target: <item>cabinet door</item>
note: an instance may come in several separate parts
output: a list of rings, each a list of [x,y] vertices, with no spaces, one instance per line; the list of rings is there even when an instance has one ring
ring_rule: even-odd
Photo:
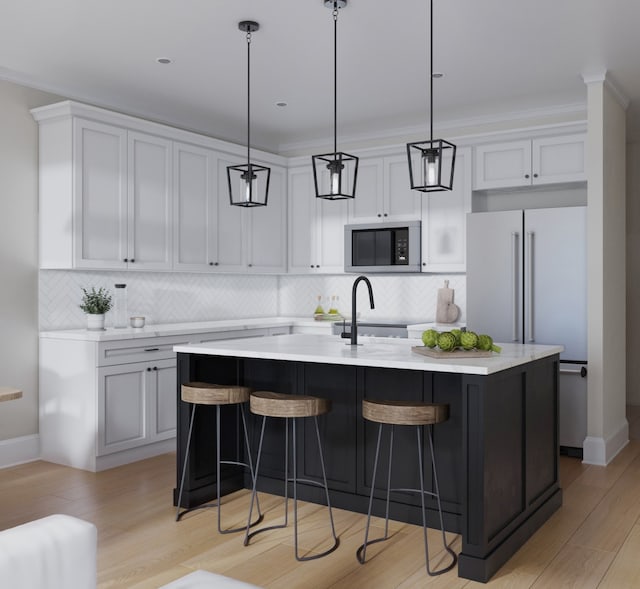
[[[227,167],[238,164],[238,160],[232,161],[224,157],[218,157],[217,182],[218,186],[216,203],[217,211],[217,225],[215,241],[217,245],[218,259],[214,261],[216,270],[228,272],[245,272],[247,268],[246,255],[244,244],[246,229],[243,225],[245,208],[231,205],[228,186]]]
[[[248,221],[249,229],[246,244],[248,251],[247,259],[249,272],[262,273],[282,273],[286,271],[287,243],[286,218],[286,169],[275,166],[271,166],[270,182],[267,206],[250,208],[245,211]]]
[[[586,171],[585,134],[535,139],[532,144],[532,167],[534,184],[542,184],[586,181]]]
[[[98,442],[97,455],[103,455],[139,446],[147,443],[149,429],[148,416],[148,398],[147,389],[149,382],[147,375],[148,363],[133,363],[99,368],[98,373]]]
[[[351,207],[351,223],[369,223],[379,221],[387,216],[383,203],[383,192],[384,188],[383,177],[383,158],[363,158],[359,160],[357,179],[356,194]]]
[[[345,200],[332,201],[324,199],[315,199],[317,208],[316,222],[317,246],[319,254],[316,260],[316,269],[322,273],[344,273],[344,225],[350,222],[349,215],[349,203]]]
[[[128,186],[128,259],[130,268],[162,270],[172,269],[172,195],[171,172],[171,142],[165,139],[129,131],[128,144],[129,181]]]
[[[176,359],[168,359],[154,362],[152,366],[147,366],[146,377],[151,380],[148,387],[150,416],[149,442],[173,438],[176,434],[177,420],[176,388],[177,378]]]
[[[385,179],[384,194],[384,212],[385,220],[394,221],[416,220],[420,218],[422,201],[424,197],[421,193],[410,188],[408,161],[405,155],[384,158],[384,175]]]
[[[300,274],[314,273],[316,264],[316,199],[314,195],[312,165],[288,169],[288,272]]]
[[[531,140],[518,141],[477,146],[475,153],[475,163],[474,186],[476,190],[523,186],[531,185]]]
[[[174,196],[174,269],[189,271],[207,271],[216,263],[218,258],[216,234],[217,224],[216,187],[217,160],[213,151],[189,145],[174,143],[174,170],[173,174]]]
[[[75,236],[74,249],[75,265],[79,268],[103,268],[114,269],[126,267],[127,249],[127,132],[123,129],[76,118],[74,122],[74,174],[75,196],[74,226]]]
[[[471,210],[471,188],[470,184],[471,168],[471,154],[469,148],[457,149],[454,174],[453,190],[426,194],[423,196],[422,229],[422,271],[427,272],[464,272],[466,268],[466,216]]]

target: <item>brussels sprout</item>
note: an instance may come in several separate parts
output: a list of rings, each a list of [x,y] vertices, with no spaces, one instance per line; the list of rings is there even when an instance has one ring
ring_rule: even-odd
[[[430,329],[422,332],[422,340],[425,346],[430,347],[428,348],[433,348],[437,345],[438,341],[438,332],[434,329]]]
[[[438,345],[442,351],[453,351],[457,347],[455,335],[450,332],[441,332],[438,337]]]
[[[461,346],[466,350],[471,350],[477,347],[478,343],[478,335],[474,332],[470,331],[466,331],[461,333],[460,339],[461,341]]]

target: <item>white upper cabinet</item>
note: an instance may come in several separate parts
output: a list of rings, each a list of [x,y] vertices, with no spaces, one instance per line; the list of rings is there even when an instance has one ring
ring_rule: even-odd
[[[159,137],[128,131],[128,206],[127,210],[128,230],[128,252],[125,260],[131,269],[168,270],[172,268],[172,203],[173,189],[171,180],[172,174],[172,142]]]
[[[76,118],[40,125],[40,263],[42,268],[141,269],[166,270],[172,267],[171,247],[172,239],[171,141],[92,121]],[[68,134],[73,139],[57,145],[58,137]]]
[[[191,271],[207,271],[218,263],[218,254],[216,234],[217,228],[217,160],[215,151],[187,144],[174,143],[173,173],[174,185],[174,268],[178,270]]]
[[[127,268],[129,252],[128,225],[127,130],[90,121],[75,119],[73,126],[74,148],[70,144],[68,153],[58,155],[62,159],[69,159],[69,169],[73,171],[73,184],[68,195],[63,193],[66,187],[47,184],[46,179],[41,179],[41,198],[40,223],[44,231],[45,248],[41,248],[41,263],[45,268],[50,258],[46,243],[54,242],[53,252],[61,253],[62,267],[95,268]],[[74,215],[69,207],[58,211],[73,228],[73,257],[67,239],[72,235],[65,231],[60,235],[48,230],[47,213],[61,199],[75,208]],[[49,137],[41,135],[41,148],[46,150],[49,157]],[[41,165],[52,166],[47,157]]]
[[[349,222],[349,203],[346,199],[332,201],[315,197],[312,165],[307,165],[288,169],[289,232],[289,273],[344,273],[344,225]]]
[[[287,266],[287,233],[286,198],[287,176],[285,167],[270,165],[271,171],[267,206],[261,207],[251,207],[245,210],[247,242],[246,240],[247,255],[246,264],[249,272],[258,273],[285,273]]]
[[[457,148],[452,191],[445,191],[426,193],[422,194],[422,272],[464,272],[466,268],[466,216],[471,210],[471,148]]]
[[[408,165],[407,157],[403,154],[394,156],[371,158],[361,158],[359,162],[356,194],[351,207],[351,223],[369,223],[374,222],[416,220],[420,218],[421,210],[420,196],[417,192],[410,189]]]
[[[156,270],[176,270],[202,272],[282,273],[286,271],[286,169],[280,165],[273,165],[269,154],[262,152],[262,163],[272,168],[268,207],[261,210],[230,206],[226,167],[243,161],[246,153],[237,146],[203,136],[74,102],[67,101],[31,110],[39,126],[39,176],[40,268],[64,268]]]
[[[586,181],[585,138],[584,134],[553,136],[476,146],[475,151],[474,189],[479,190]]]

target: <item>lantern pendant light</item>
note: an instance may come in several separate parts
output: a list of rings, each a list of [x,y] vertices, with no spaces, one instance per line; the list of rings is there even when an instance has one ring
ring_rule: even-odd
[[[250,157],[250,49],[252,33],[259,30],[259,24],[254,21],[241,21],[238,25],[239,29],[246,33],[247,47],[247,164],[228,166],[227,171],[230,201],[231,205],[246,207],[266,206],[267,202],[270,176],[270,168],[251,162]]]
[[[347,5],[347,0],[324,0],[324,5],[332,10],[334,25],[334,149],[332,153],[312,156],[315,192],[317,198],[330,200],[353,199],[355,194],[359,158],[337,150],[337,25],[339,9]]]
[[[450,191],[453,186],[456,146],[448,141],[433,138],[433,4],[433,0],[430,0],[430,76],[429,80],[430,88],[430,137],[428,141],[408,143],[407,148],[411,189],[423,192]]]

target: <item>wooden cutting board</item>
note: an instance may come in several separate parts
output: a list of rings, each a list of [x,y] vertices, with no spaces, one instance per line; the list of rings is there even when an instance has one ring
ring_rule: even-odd
[[[484,358],[492,356],[492,351],[486,350],[463,350],[445,351],[429,348],[425,346],[412,346],[412,351],[414,352],[428,357],[441,359],[446,358]]]

